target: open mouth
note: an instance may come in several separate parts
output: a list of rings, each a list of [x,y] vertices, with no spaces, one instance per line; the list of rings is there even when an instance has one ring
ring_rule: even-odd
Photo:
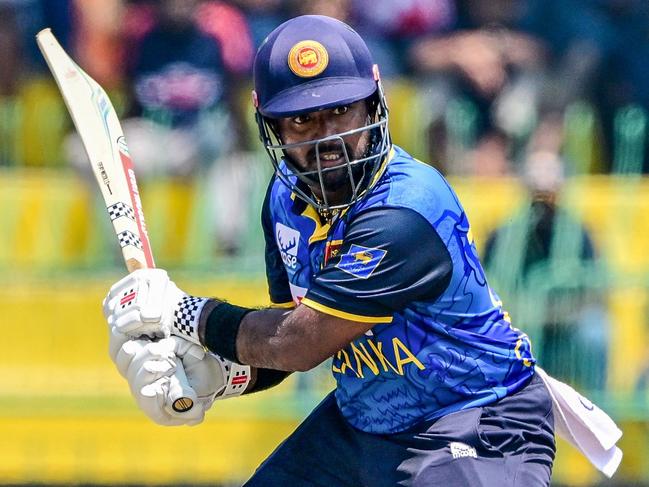
[[[344,154],[340,151],[333,152],[328,152],[320,153],[319,156],[320,160],[320,164],[322,168],[330,168],[335,166],[340,165],[340,163],[344,161]]]

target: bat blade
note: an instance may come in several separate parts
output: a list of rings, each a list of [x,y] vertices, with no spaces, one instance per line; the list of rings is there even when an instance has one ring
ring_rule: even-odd
[[[37,43],[54,77],[83,144],[99,186],[120,245],[127,269],[131,272],[137,269],[155,267],[132,162],[119,120],[113,106],[104,90],[70,58],[49,29],[45,29],[36,34]],[[175,374],[170,377],[169,404],[177,413],[191,410],[197,397],[189,384],[181,364],[178,364]]]
[[[128,270],[155,267],[132,162],[119,120],[113,106],[103,88],[97,83],[72,60],[58,42],[50,29],[45,29],[37,34],[37,42],[59,87],[69,112],[89,158],[92,169],[98,183],[121,248]]]

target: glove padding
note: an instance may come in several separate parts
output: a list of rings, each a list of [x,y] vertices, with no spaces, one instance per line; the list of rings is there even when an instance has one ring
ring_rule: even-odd
[[[155,342],[148,339],[125,340],[113,358],[118,370],[122,376],[126,378],[133,396],[139,408],[152,420],[157,424],[170,426],[179,425],[194,425],[199,423],[203,420],[205,411],[195,392],[188,384],[180,361],[175,354],[176,343],[171,339],[164,339]],[[190,410],[183,412],[176,412],[173,407],[173,400],[178,397],[181,390],[182,396],[191,398],[194,404]]]
[[[187,378],[187,382],[195,392],[198,400],[203,404],[205,410],[209,409],[215,400],[225,399],[241,395],[246,389],[250,380],[250,367],[234,363],[208,351],[201,347],[179,337],[173,336],[168,340],[174,340],[176,344],[175,352],[181,362]]]
[[[144,336],[152,338],[165,338],[173,334],[201,346],[198,329],[201,312],[209,299],[189,295],[180,290],[169,278],[165,270],[159,269],[141,269],[132,273],[113,285],[103,304],[103,311],[110,327],[132,338]]]
[[[205,411],[209,409],[216,398],[221,395],[225,388],[227,382],[226,369],[216,355],[205,351],[205,349],[182,338],[173,336],[169,339],[176,341],[176,353],[184,369],[188,383],[196,393],[198,402],[202,404]]]
[[[202,421],[206,412],[216,399],[223,399],[241,394],[247,385],[247,381],[241,383],[242,369],[249,377],[249,368],[235,364],[206,351],[201,347],[177,336],[156,340],[147,338],[133,339],[118,331],[116,326],[110,326],[109,353],[119,372],[128,381],[131,392],[141,410],[157,424],[171,426],[187,424],[194,425]],[[173,397],[177,397],[181,384],[185,384],[183,396],[189,395],[194,402],[194,406],[190,411],[178,412],[172,408]]]
[[[113,285],[103,303],[103,312],[110,327],[114,327],[121,333],[133,338],[144,336],[152,338],[165,338],[170,336],[175,311],[185,295],[169,278],[167,272],[162,269],[140,269],[128,275]]]
[[[168,426],[183,425],[196,425],[203,421],[205,412],[211,407],[215,397],[225,387],[225,380],[220,363],[214,356],[205,353],[202,348],[178,337],[172,337],[155,341],[147,339],[131,339],[116,331],[116,327],[111,327],[111,333],[109,350],[112,359],[121,375],[127,379],[132,394],[141,410],[155,423]],[[179,396],[181,389],[183,396],[188,396],[194,401],[194,405],[189,411],[179,412],[173,409],[173,399]]]

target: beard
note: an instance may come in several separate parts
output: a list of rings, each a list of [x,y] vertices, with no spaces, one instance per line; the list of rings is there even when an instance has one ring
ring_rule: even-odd
[[[350,192],[358,185],[363,177],[365,163],[350,164],[350,162],[362,158],[365,154],[359,154],[347,143],[331,141],[319,145],[317,152],[315,144],[306,154],[306,170],[302,169],[302,178],[310,188],[318,193],[322,191],[321,182],[326,192],[338,192],[346,189]],[[330,162],[322,158],[322,154],[337,154],[339,159]],[[289,157],[293,166],[301,169],[305,164],[297,164],[294,159]],[[320,171],[318,171],[318,152],[320,156]],[[348,160],[344,157],[347,153]]]

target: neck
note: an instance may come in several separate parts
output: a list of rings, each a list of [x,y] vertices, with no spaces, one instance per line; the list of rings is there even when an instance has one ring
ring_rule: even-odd
[[[351,188],[347,187],[343,187],[336,190],[330,190],[326,192],[326,201],[323,195],[321,189],[318,187],[310,187],[311,190],[316,199],[320,204],[325,202],[330,206],[334,206],[338,205],[343,204],[349,201],[352,193]]]

